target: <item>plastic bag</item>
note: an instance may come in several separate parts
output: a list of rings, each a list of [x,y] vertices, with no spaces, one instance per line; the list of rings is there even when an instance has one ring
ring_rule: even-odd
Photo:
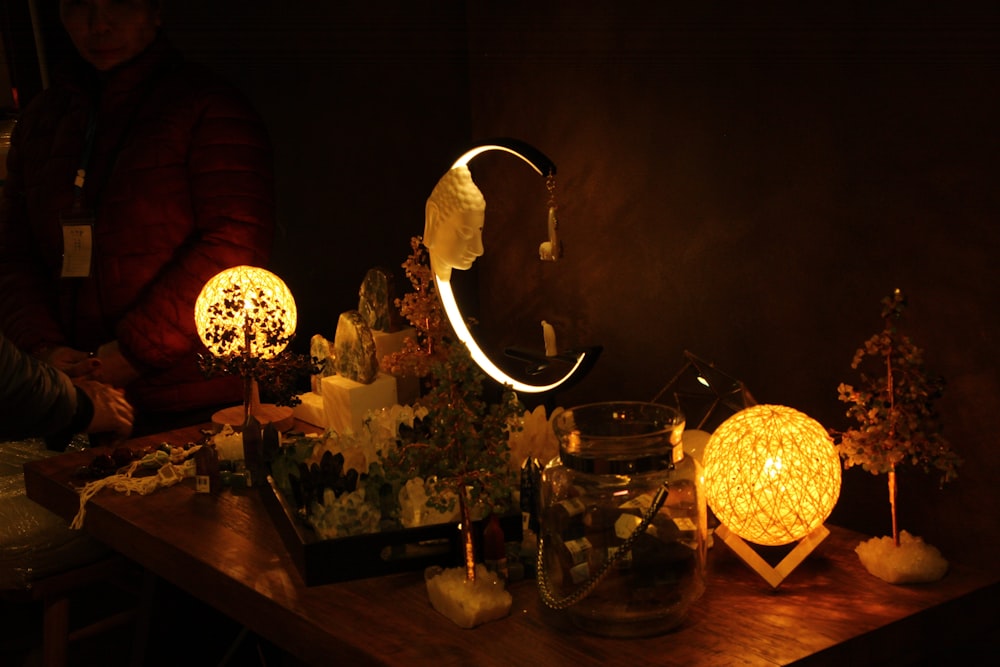
[[[47,450],[42,440],[33,440],[0,442],[0,590],[27,589],[35,579],[91,562],[108,553],[108,548],[82,531],[70,530],[68,522],[28,498],[25,492],[23,465],[28,462],[61,453]]]

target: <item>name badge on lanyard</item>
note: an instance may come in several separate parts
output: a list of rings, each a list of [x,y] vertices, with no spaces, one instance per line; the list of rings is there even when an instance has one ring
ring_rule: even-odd
[[[93,252],[93,245],[94,215],[88,211],[74,211],[60,214],[63,242],[63,257],[61,273],[62,278],[85,278],[91,275]]]
[[[90,107],[84,139],[84,147],[79,168],[76,173],[73,181],[74,195],[74,204],[71,211],[60,213],[60,219],[63,242],[63,259],[61,273],[61,278],[85,278],[91,276],[93,253],[95,213],[83,207],[84,195],[84,185],[93,148],[97,122],[95,105]]]

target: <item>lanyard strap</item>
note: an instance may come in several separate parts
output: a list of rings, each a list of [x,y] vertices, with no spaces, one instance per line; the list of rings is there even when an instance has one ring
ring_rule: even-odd
[[[83,209],[83,194],[86,177],[86,172],[92,155],[96,132],[97,119],[96,109],[98,104],[94,103],[90,105],[88,113],[88,118],[84,141],[84,147],[79,166],[74,179],[74,210],[78,212]]]
[[[112,152],[105,172],[104,179],[94,197],[93,208],[96,212],[99,205],[99,201],[121,152],[133,131],[137,119],[146,105],[154,90],[157,82],[167,74],[177,69],[177,65],[173,64],[169,66],[157,68],[140,89],[134,109],[126,120],[125,126]],[[97,111],[100,104],[99,94],[92,102],[89,108],[87,126],[85,131],[84,146],[80,164],[74,179],[74,208],[78,212],[83,210],[84,190],[88,167],[92,157],[95,142],[97,125]]]

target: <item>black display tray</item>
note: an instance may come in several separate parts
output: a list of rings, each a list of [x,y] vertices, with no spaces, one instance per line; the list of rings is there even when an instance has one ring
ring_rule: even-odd
[[[268,474],[266,484],[261,487],[262,499],[306,585],[311,586],[422,569],[434,565],[449,567],[462,565],[464,551],[458,523],[446,523],[332,539],[322,539],[303,521]],[[503,516],[500,521],[507,542],[520,541],[522,537],[520,514]],[[474,521],[473,526],[474,543],[479,561],[484,521]]]

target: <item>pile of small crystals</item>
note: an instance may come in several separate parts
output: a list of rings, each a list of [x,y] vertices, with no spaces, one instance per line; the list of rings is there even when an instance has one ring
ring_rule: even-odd
[[[904,530],[899,534],[900,544],[896,546],[892,537],[873,538],[859,544],[855,550],[866,569],[873,575],[889,583],[916,583],[936,581],[944,576],[948,568],[948,563],[937,548],[924,542],[922,538],[914,536]]]
[[[434,609],[451,620],[460,627],[472,628],[490,621],[505,617],[509,612],[512,605],[512,595],[507,591],[501,578],[494,572],[489,571],[483,563],[475,565],[475,580],[468,579],[464,568],[449,568],[431,567],[424,573],[429,598]]]

